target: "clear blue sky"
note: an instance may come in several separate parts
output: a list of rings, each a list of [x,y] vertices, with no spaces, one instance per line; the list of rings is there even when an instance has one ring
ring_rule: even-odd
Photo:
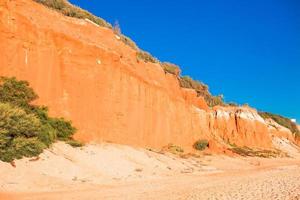
[[[71,0],[71,2],[103,18],[112,24],[118,19],[123,33],[133,39],[139,47],[149,52],[162,61],[169,61],[180,65],[184,75],[188,75],[209,85],[212,94],[224,94],[226,102],[233,101],[241,104],[246,103],[255,108],[280,114],[292,118],[296,118],[300,123],[300,6],[300,0],[294,0],[200,0],[121,0],[103,1]]]

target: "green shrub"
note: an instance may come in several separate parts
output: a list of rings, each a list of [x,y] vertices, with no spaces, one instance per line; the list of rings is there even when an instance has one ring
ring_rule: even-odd
[[[76,128],[73,127],[71,122],[69,121],[67,121],[62,118],[51,118],[49,122],[50,125],[56,130],[58,139],[64,140],[65,139],[71,138],[74,133],[76,132]]]
[[[84,144],[80,142],[72,139],[68,140],[65,142],[73,147],[82,147],[83,145]]]
[[[262,118],[267,119],[269,118],[273,120],[280,125],[289,129],[292,133],[296,135],[300,135],[300,132],[297,127],[296,123],[293,122],[289,119],[280,115],[267,112],[258,112],[258,113]]]
[[[28,108],[30,108],[29,112],[34,114],[39,118],[43,125],[44,124],[49,122],[48,109],[46,106],[35,106],[37,105],[33,106],[32,105]]]
[[[150,54],[150,53],[143,51],[139,50],[141,51],[138,51],[136,54],[138,62],[139,61],[141,60],[147,63],[147,62],[156,63],[159,61]]]
[[[72,140],[72,137],[76,130],[72,125],[70,121],[67,121],[62,118],[52,118],[48,116],[48,108],[44,106],[36,106],[29,103],[37,98],[37,96],[26,81],[19,81],[14,78],[3,78],[2,76],[0,84],[0,160],[7,162],[24,157],[38,156],[42,152],[44,148],[48,147],[58,139],[66,141]],[[76,141],[72,141],[73,146],[77,146]]]
[[[41,129],[37,137],[38,137],[38,139],[42,142],[48,147],[53,143],[56,141],[57,137],[57,130],[53,128],[50,124],[46,123],[41,126]]]
[[[40,122],[36,116],[32,114],[28,114],[20,108],[15,107],[10,105],[6,103],[0,103],[0,160],[8,162],[12,161],[14,159],[18,159],[24,156],[33,156],[37,155],[42,152],[42,151],[45,146],[37,137],[40,131],[41,126]]]
[[[18,138],[14,138],[11,145],[15,151],[18,159],[22,158],[23,156],[26,157],[30,157],[37,156],[44,151],[42,150],[46,148],[46,145],[39,140],[35,136],[34,138],[16,137]]]
[[[222,95],[216,96],[211,95],[208,89],[208,86],[201,82],[196,80],[194,80],[190,77],[188,76],[184,76],[179,78],[179,82],[181,87],[186,88],[194,89],[197,93],[198,96],[202,96],[210,107],[212,107],[218,105],[224,105],[223,98],[223,96]]]
[[[205,99],[209,106],[212,107],[219,105],[222,106],[224,105],[223,96],[223,95],[214,96],[210,95],[206,96],[205,95]]]
[[[207,140],[198,140],[198,142],[197,140],[193,146],[196,150],[202,151],[206,149],[207,148],[209,143],[208,142]]]
[[[7,103],[0,103],[0,131],[3,135],[3,133],[9,137],[13,138],[14,137],[36,137],[38,134],[40,130],[41,124],[38,118],[33,114],[28,114],[23,110],[20,108],[14,107]]]
[[[33,91],[33,89],[29,87],[29,83],[26,81],[18,81],[14,76],[13,78],[1,77],[0,80],[0,102],[13,104],[13,105],[21,107],[28,107],[29,103],[38,98],[37,94]]]
[[[24,157],[30,157],[37,156],[41,153],[42,153],[44,148],[46,148],[46,146],[40,141],[36,138],[28,138],[18,137],[11,140],[9,145],[4,148],[0,148],[0,160],[4,161],[5,162],[10,162],[14,160],[15,159],[20,159]]]
[[[93,22],[101,26],[111,28],[112,26],[104,20],[101,18],[97,17],[93,15],[87,11],[80,8],[71,4],[66,0],[33,0],[44,5],[51,8],[56,10],[67,16],[83,19],[88,19]]]
[[[166,73],[175,74],[173,75],[179,76],[180,74],[180,70],[179,66],[176,65],[168,62],[164,62],[160,63],[162,67]]]

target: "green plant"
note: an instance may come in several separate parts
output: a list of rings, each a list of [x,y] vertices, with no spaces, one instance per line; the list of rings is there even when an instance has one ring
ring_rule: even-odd
[[[37,137],[38,137],[38,139],[42,142],[48,147],[57,140],[57,130],[53,128],[50,124],[46,123],[44,124],[42,124],[41,129]]]
[[[184,76],[179,78],[179,82],[181,87],[185,88],[189,88],[194,89],[197,93],[198,96],[202,96],[210,107],[212,107],[218,105],[224,105],[223,100],[223,95],[215,96],[211,95],[208,89],[208,86],[201,82],[196,80],[194,80],[190,77],[188,76]]]
[[[156,63],[159,61],[150,54],[150,53],[140,50],[140,52],[139,50],[136,54],[138,62],[140,60],[141,60],[147,63],[147,62]]]
[[[194,80],[190,77],[188,76],[183,76],[179,79],[180,81],[180,83],[181,87],[185,88],[189,88],[194,89],[198,92],[201,92],[206,93],[208,90],[208,86],[201,82],[200,81]]]
[[[19,81],[15,78],[3,78],[2,76],[0,83],[0,160],[8,162],[13,161],[11,160],[22,158],[23,156],[28,157],[35,156],[41,153],[43,149],[49,146],[58,139],[60,140],[69,141],[73,140],[72,137],[76,130],[72,125],[70,121],[67,121],[62,118],[52,118],[48,116],[48,108],[43,106],[36,106],[31,104],[31,101],[35,100],[37,96],[26,81]],[[77,146],[76,141],[72,141],[73,146]]]
[[[173,75],[179,76],[180,74],[180,70],[179,66],[176,65],[172,63],[167,62],[164,62],[160,63],[160,64],[166,73],[175,74]]]
[[[33,91],[33,89],[29,87],[29,83],[26,81],[18,81],[15,77],[9,78],[5,77],[1,77],[0,80],[0,102],[7,103],[9,103],[13,105],[25,108],[29,108],[29,102],[30,102],[38,98],[37,94]]]
[[[30,157],[37,156],[41,153],[44,151],[42,150],[46,148],[45,144],[38,140],[39,139],[35,137],[31,138],[21,137],[16,137],[18,138],[14,138],[12,142],[12,146],[16,153],[17,158],[19,159],[23,157]]]
[[[15,107],[7,103],[0,103],[0,132],[10,138],[17,137],[36,137],[38,134],[40,130],[41,124],[39,120],[35,115],[31,114],[27,114],[23,109]]]
[[[6,103],[0,103],[0,160],[8,162],[12,161],[14,159],[18,159],[24,156],[33,156],[37,155],[42,152],[42,151],[45,146],[42,142],[38,140],[38,136],[40,131],[40,122],[36,116],[32,114],[27,114],[23,109],[15,107]]]
[[[223,106],[224,105],[223,96],[223,95],[214,96],[210,95],[212,96],[205,96],[205,99],[209,106],[212,107],[219,105]]]
[[[83,145],[84,144],[80,142],[72,139],[70,139],[65,142],[73,147],[82,147]]]
[[[201,151],[205,150],[208,146],[209,144],[207,140],[203,139],[201,140],[199,140],[194,143],[193,147],[197,150]]]
[[[57,131],[57,135],[58,139],[62,139],[62,140],[66,139],[71,138],[74,133],[76,132],[76,128],[73,127],[71,122],[66,120],[62,118],[52,118],[49,120],[49,124]]]
[[[273,120],[280,125],[289,129],[292,133],[296,135],[300,135],[300,132],[297,127],[296,123],[293,122],[289,119],[280,115],[267,112],[258,112],[258,113],[262,118],[267,119],[269,118]]]

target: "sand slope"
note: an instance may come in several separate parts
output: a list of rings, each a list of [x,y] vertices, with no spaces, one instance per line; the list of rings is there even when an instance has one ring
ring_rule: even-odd
[[[6,163],[0,162],[0,194],[0,199],[18,199],[39,200],[72,199],[76,200],[111,199],[238,199],[300,199],[300,158],[298,153],[293,149],[294,158],[277,158],[271,159],[234,157],[210,155],[184,158],[168,153],[163,154],[143,149],[121,145],[109,144],[91,144],[81,148],[73,148],[63,143],[55,143],[52,148],[43,153],[38,161],[31,161],[27,159],[16,161],[16,169]]]

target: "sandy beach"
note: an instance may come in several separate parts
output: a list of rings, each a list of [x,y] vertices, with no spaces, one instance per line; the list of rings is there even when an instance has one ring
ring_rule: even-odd
[[[75,149],[63,143],[57,143],[51,149],[44,152],[36,162],[25,158],[16,162],[16,168],[6,163],[0,163],[1,173],[0,189],[2,195],[0,199],[49,200],[61,199],[65,200],[132,199],[219,199],[268,199],[272,200],[277,199],[300,199],[300,157],[286,158],[255,158],[233,157],[222,155],[184,156],[184,158],[170,153],[164,153],[114,144],[90,145]]]

